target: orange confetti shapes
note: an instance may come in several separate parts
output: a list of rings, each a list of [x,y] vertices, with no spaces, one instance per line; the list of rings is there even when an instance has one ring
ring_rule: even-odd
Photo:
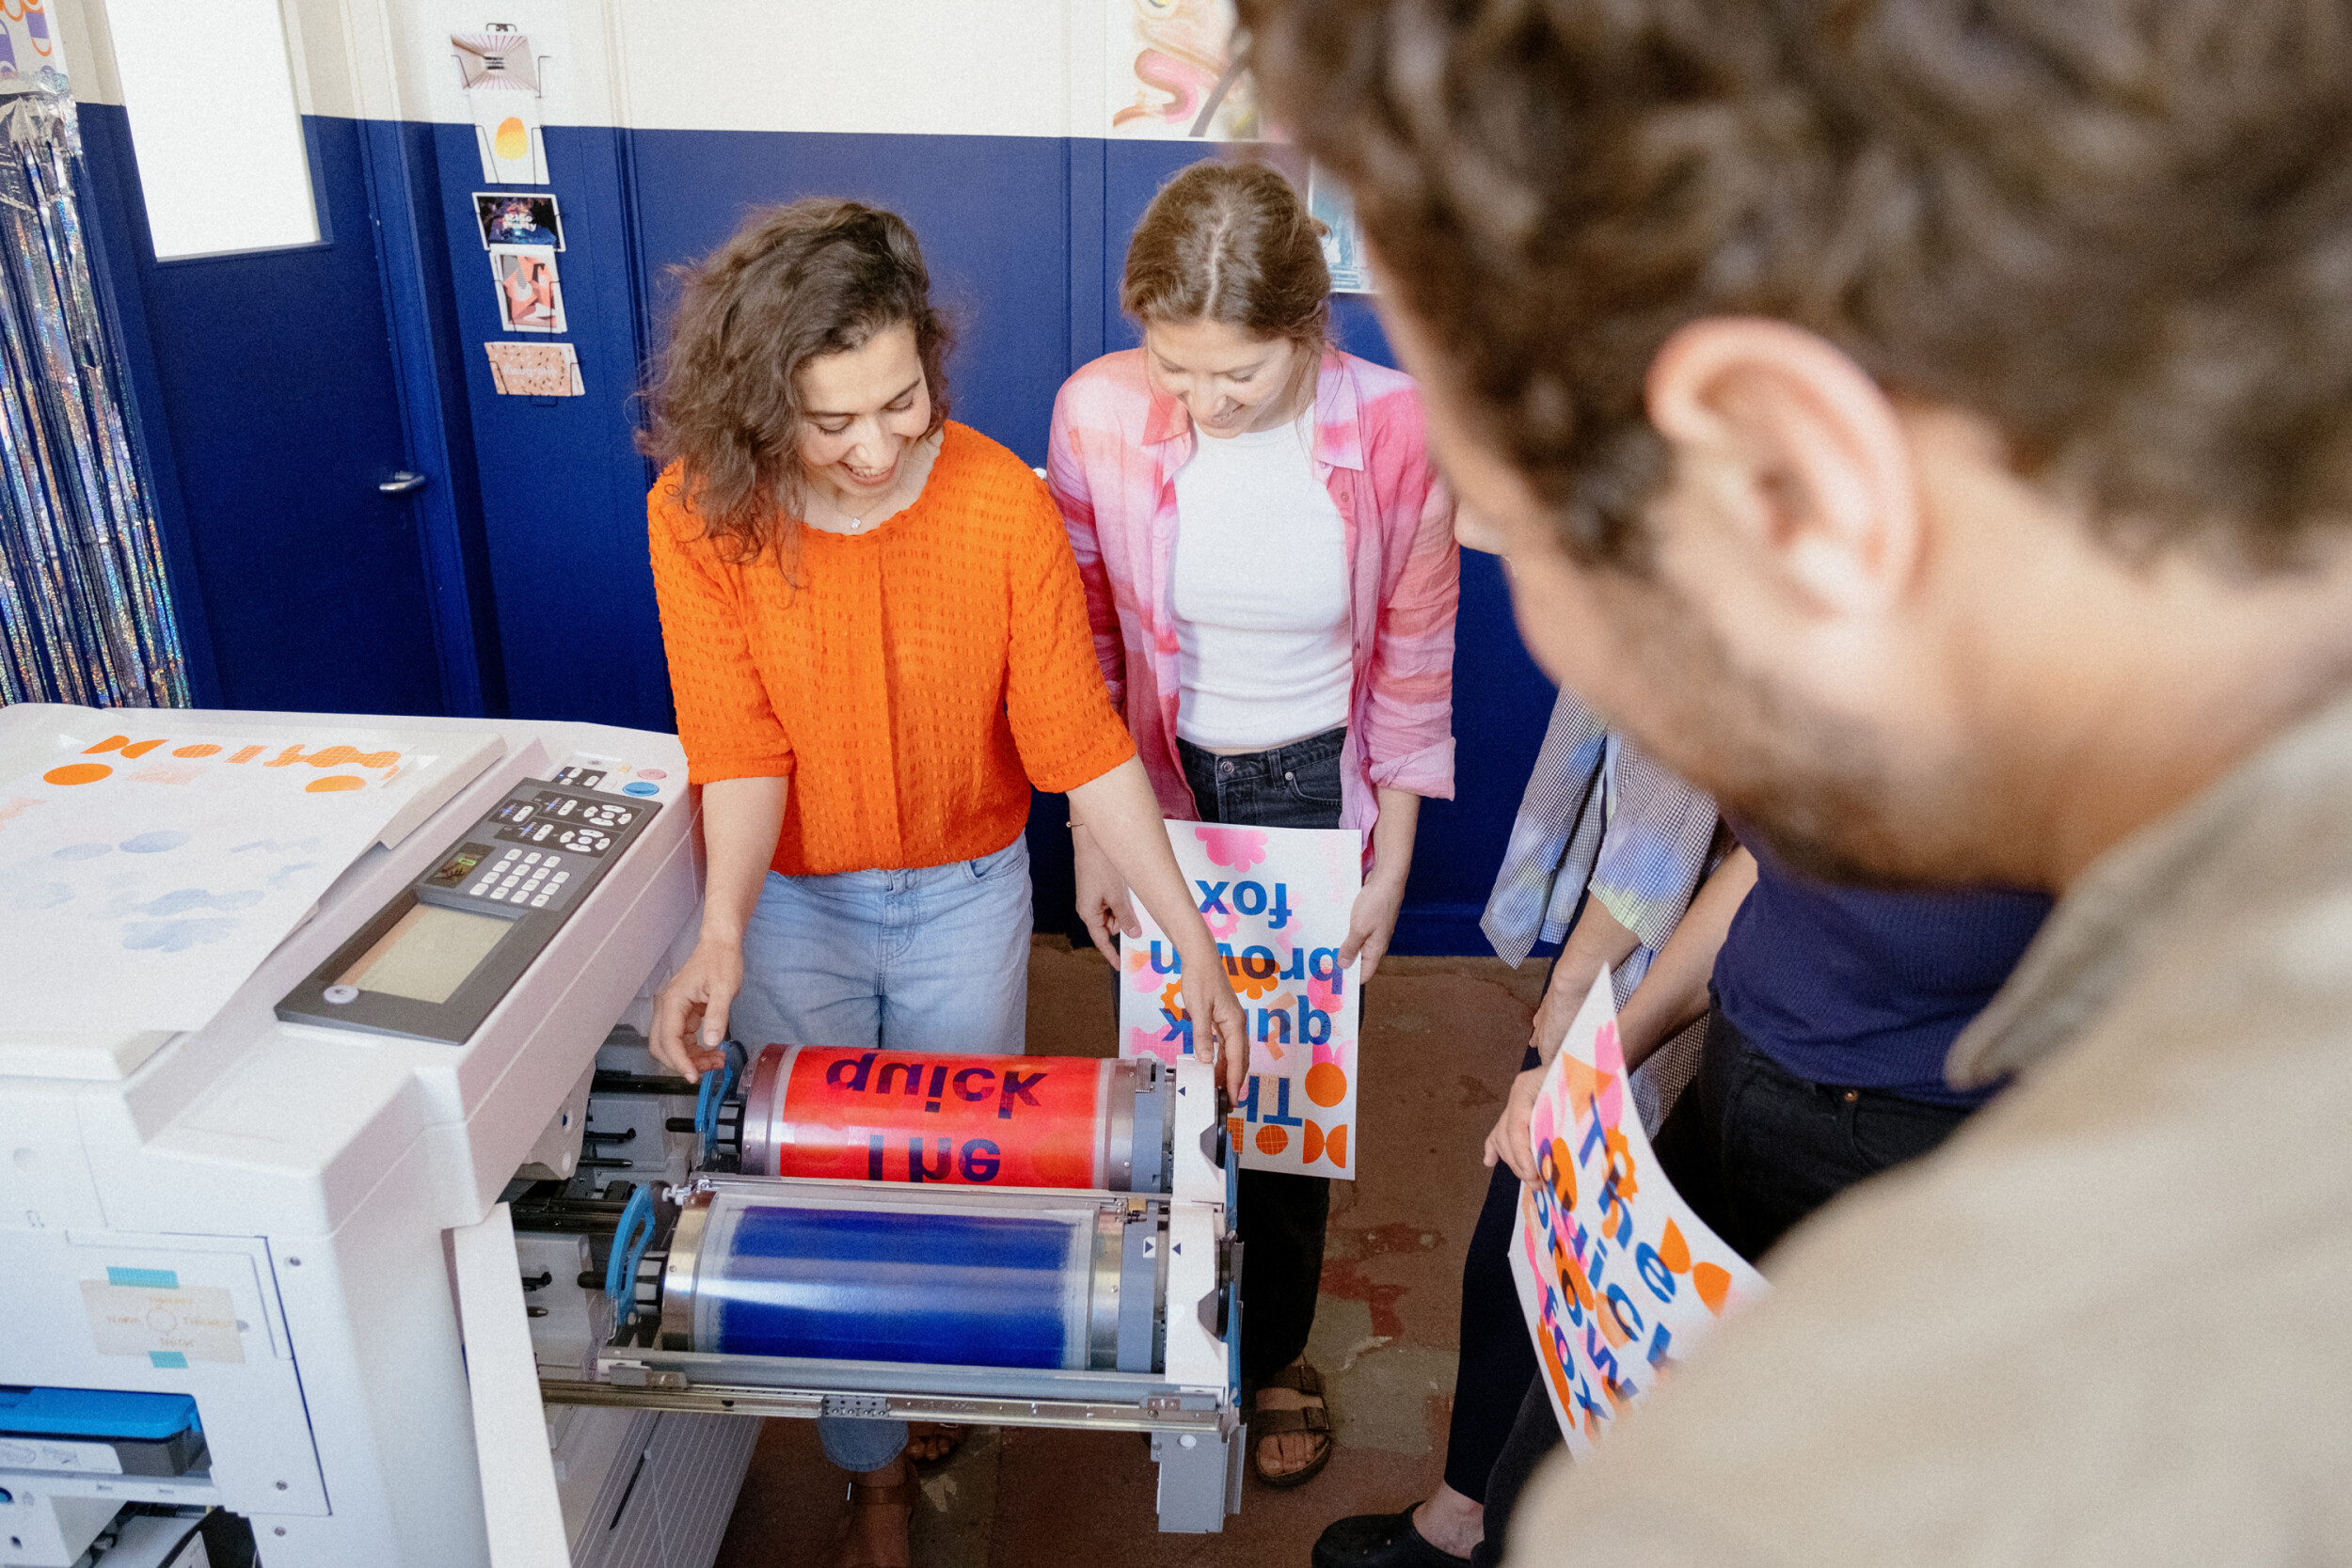
[[[1339,1104],[1345,1096],[1347,1087],[1346,1073],[1335,1062],[1316,1062],[1305,1075],[1304,1087],[1309,1099],[1314,1103],[1327,1108]]]
[[[1677,1275],[1686,1275],[1691,1271],[1692,1261],[1688,1243],[1674,1219],[1668,1218],[1658,1249],[1659,1258],[1670,1273]]]
[[[1318,1123],[1310,1118],[1304,1122],[1304,1148],[1302,1164],[1311,1164],[1319,1158],[1327,1156],[1335,1167],[1346,1169],[1347,1125],[1342,1123],[1327,1133]]]
[[[170,754],[176,758],[190,759],[208,757],[218,753],[223,749],[218,745],[207,743],[195,743],[176,748]]]
[[[120,750],[120,753],[124,758],[135,759],[166,744],[166,737],[158,737],[123,746]]]
[[[365,788],[366,781],[356,775],[342,774],[326,776],[310,782],[305,786],[305,793],[339,793]]]
[[[93,783],[110,776],[114,769],[105,765],[93,763],[68,764],[52,769],[43,774],[43,782],[55,785],[78,785]]]
[[[130,737],[126,735],[117,735],[101,741],[86,749],[84,755],[97,755],[116,751],[130,743]]]
[[[1692,1268],[1691,1277],[1703,1301],[1712,1314],[1721,1317],[1728,1298],[1731,1277],[1727,1271],[1716,1264],[1702,1262]]]
[[[398,751],[381,751],[364,753],[348,745],[340,744],[321,750],[305,759],[314,768],[355,765],[374,769],[389,767],[398,762],[401,754]]]
[[[1266,1125],[1260,1128],[1255,1141],[1261,1153],[1270,1157],[1279,1155],[1287,1148],[1289,1140],[1287,1131],[1279,1126]]]
[[[244,747],[227,760],[232,764],[243,764],[250,761],[255,757],[261,754],[264,748],[258,744]]]

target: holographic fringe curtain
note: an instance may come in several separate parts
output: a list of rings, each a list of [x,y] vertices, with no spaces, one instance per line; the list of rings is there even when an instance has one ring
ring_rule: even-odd
[[[152,497],[135,460],[122,356],[99,305],[74,188],[81,154],[73,103],[63,91],[27,86],[0,100],[0,702],[50,701],[105,706],[186,706],[190,701],[179,631],[168,591]]]

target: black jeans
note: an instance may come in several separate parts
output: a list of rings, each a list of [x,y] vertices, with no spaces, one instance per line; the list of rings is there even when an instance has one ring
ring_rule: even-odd
[[[1756,1049],[1716,1007],[1710,1012],[1698,1075],[1669,1115],[1654,1144],[1661,1169],[1703,1220],[1751,1263],[1762,1258],[1789,1228],[1846,1188],[1931,1149],[1966,1117],[1970,1109],[1911,1100],[1874,1089],[1817,1084],[1796,1077]],[[1471,1560],[1482,1567],[1501,1561],[1506,1531],[1520,1491],[1545,1455],[1564,1441],[1541,1382],[1532,1382],[1489,1475],[1485,1493],[1486,1538]]]
[[[1326,1178],[1244,1169],[1239,1175],[1237,1228],[1244,1244],[1242,1368],[1246,1377],[1255,1380],[1280,1370],[1303,1354],[1314,1321],[1329,1208],[1329,1180]],[[1240,756],[1220,756],[1180,740],[1178,749],[1200,817],[1206,822],[1269,827],[1330,829],[1339,826],[1341,801],[1340,761],[1346,736],[1343,726],[1289,746]]]
[[[1538,1366],[1507,1258],[1521,1191],[1521,1182],[1507,1164],[1497,1162],[1466,1253],[1462,1279],[1459,1353],[1443,1480],[1456,1492],[1476,1502],[1486,1499],[1489,1478],[1513,1426],[1524,1391],[1534,1383]],[[1537,1053],[1532,1047],[1524,1053],[1521,1071],[1540,1065]]]

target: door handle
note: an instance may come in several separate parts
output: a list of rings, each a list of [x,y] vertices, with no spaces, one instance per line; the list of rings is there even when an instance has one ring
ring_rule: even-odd
[[[421,487],[429,481],[426,475],[403,469],[396,471],[387,480],[380,482],[377,487],[380,493],[389,496],[405,495]]]

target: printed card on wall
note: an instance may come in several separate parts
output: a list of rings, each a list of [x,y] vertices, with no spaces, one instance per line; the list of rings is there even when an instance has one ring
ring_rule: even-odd
[[[1358,966],[1337,964],[1361,879],[1362,833],[1356,830],[1263,829],[1171,821],[1167,824],[1176,859],[1223,958],[1250,1035],[1250,1071],[1229,1122],[1244,1167],[1353,1180],[1359,1152],[1354,1135],[1359,1056]],[[1179,956],[1138,900],[1133,905],[1144,935],[1124,944],[1120,1022],[1121,1056],[1155,1056],[1168,1062],[1193,1054],[1192,1025],[1182,996]]]
[[[491,368],[493,381],[499,395],[547,397],[582,396],[583,388],[576,351],[571,343],[534,343],[494,341],[484,344]]]
[[[1604,969],[1568,1030],[1536,1099],[1530,1132],[1540,1180],[1523,1185],[1509,1259],[1554,1411],[1574,1456],[1587,1457],[1622,1411],[1638,1400],[1740,1302],[1765,1290],[1764,1279],[1698,1219],[1660,1170],[1628,1089],[1608,973]]]

